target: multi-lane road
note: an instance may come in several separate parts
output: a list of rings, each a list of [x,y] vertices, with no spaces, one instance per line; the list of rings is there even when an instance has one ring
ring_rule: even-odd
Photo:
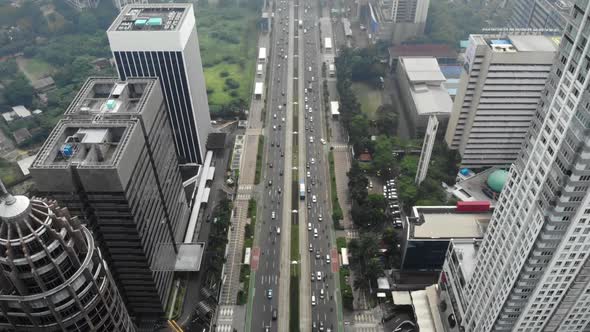
[[[301,260],[295,263],[300,265],[300,331],[337,331],[343,319],[339,318],[338,260],[332,223],[329,190],[328,148],[321,88],[322,76],[321,49],[319,31],[319,9],[316,1],[306,0],[277,0],[271,5],[274,14],[268,64],[265,130],[265,156],[261,190],[262,205],[251,262],[254,279],[253,295],[246,323],[250,331],[288,331],[290,290],[289,286],[291,226],[293,220],[299,224],[299,247]],[[299,195],[292,183],[304,181],[304,198],[293,204],[292,195]],[[297,154],[297,165],[292,165],[293,153]],[[298,151],[291,151],[297,138]]]
[[[338,324],[337,318],[339,293],[337,288],[338,254],[336,250],[329,194],[328,144],[326,140],[325,111],[322,90],[322,65],[318,1],[302,0],[302,4],[299,8],[299,14],[302,20],[299,42],[299,71],[302,78],[299,83],[300,93],[299,117],[300,129],[300,155],[304,154],[299,167],[305,169],[298,174],[305,173],[306,199],[300,203],[300,209],[307,212],[300,228],[308,235],[300,236],[302,244],[302,254],[307,252],[307,259],[301,262],[310,268],[301,268],[309,273],[302,273],[302,289],[308,289],[309,293],[301,293],[302,321],[307,321],[312,331],[336,331]],[[305,316],[310,313],[309,320]],[[312,310],[306,310],[310,305]]]
[[[251,267],[255,274],[254,294],[251,313],[250,331],[279,331],[279,322],[288,321],[288,311],[285,310],[288,305],[288,293],[279,289],[288,276],[290,214],[291,148],[287,136],[292,126],[291,114],[292,110],[292,83],[289,79],[293,70],[290,61],[293,55],[291,36],[295,26],[292,21],[293,6],[288,0],[280,0],[272,3],[274,15],[268,67],[268,86],[266,99],[265,140],[265,157],[261,184],[262,196],[262,216],[257,235],[257,242],[253,250]],[[287,273],[280,272],[287,267]],[[286,254],[287,262],[283,261]]]

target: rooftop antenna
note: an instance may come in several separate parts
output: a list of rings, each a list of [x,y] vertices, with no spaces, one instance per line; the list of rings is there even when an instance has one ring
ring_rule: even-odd
[[[0,178],[0,184],[1,198],[4,200],[5,204],[10,205],[14,204],[16,201],[15,197],[10,194],[7,190],[2,180]]]

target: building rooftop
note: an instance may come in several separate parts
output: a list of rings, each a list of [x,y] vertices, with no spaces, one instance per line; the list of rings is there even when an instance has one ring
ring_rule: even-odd
[[[450,191],[454,196],[463,201],[490,201],[493,206],[497,199],[494,194],[489,188],[487,182],[490,175],[500,168],[492,167],[455,184],[455,185]]]
[[[432,206],[413,206],[413,216],[420,216],[419,220],[423,224],[410,223],[409,236],[411,238],[445,239],[460,238],[482,238],[492,215],[492,211],[486,212],[476,212],[472,213],[464,212],[456,212],[455,206]]]
[[[446,80],[438,64],[437,60],[433,57],[403,57],[399,59],[403,64],[408,77],[411,82],[440,82]]]
[[[457,54],[455,50],[449,46],[445,44],[405,44],[393,46],[388,49],[390,56],[394,58],[405,57],[420,57],[427,56],[425,57],[446,58],[456,58]]]
[[[451,240],[453,250],[456,254],[459,263],[464,277],[466,282],[470,279],[475,268],[477,261],[477,254],[479,247],[479,240],[475,241]]]
[[[537,52],[556,52],[559,46],[560,41],[560,37],[532,34],[507,34],[503,35],[499,34],[477,34],[475,35],[470,35],[470,42],[473,41],[479,45],[488,45],[494,52],[499,53]]]
[[[173,31],[178,29],[186,15],[188,8],[193,4],[173,3],[167,3],[163,4],[135,4],[126,6],[115,20],[108,31]]]
[[[446,79],[440,70],[437,60],[432,57],[401,57],[399,60],[411,85],[410,92],[418,114],[420,115],[437,114],[450,114],[452,110],[452,101],[448,91],[443,84]]]
[[[32,167],[49,167],[53,168],[66,167],[74,163],[81,167],[111,167],[117,164],[119,159],[131,133],[138,124],[137,115],[142,111],[152,87],[158,83],[157,79],[136,79],[120,82],[113,78],[89,78],[82,87],[64,114],[65,118],[57,124],[33,163]]]

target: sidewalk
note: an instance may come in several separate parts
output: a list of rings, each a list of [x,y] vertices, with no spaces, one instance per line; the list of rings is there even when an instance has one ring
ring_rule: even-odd
[[[235,306],[240,285],[239,277],[241,268],[245,225],[251,221],[247,218],[248,202],[256,188],[254,184],[259,137],[262,127],[261,113],[264,107],[264,99],[259,100],[252,97],[248,121],[248,128],[245,134],[245,140],[244,153],[241,161],[237,193],[232,216],[230,231],[228,235],[229,241],[226,250],[226,262],[223,269],[222,282],[216,323],[217,331],[234,330],[243,331],[245,310],[239,306]],[[258,47],[268,47],[269,41],[269,34],[261,33],[258,40]]]

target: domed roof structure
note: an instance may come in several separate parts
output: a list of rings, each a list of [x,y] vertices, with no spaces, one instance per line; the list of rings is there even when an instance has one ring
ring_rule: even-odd
[[[499,193],[503,190],[502,189],[506,182],[508,177],[508,172],[505,170],[501,170],[501,169],[493,172],[489,175],[487,180],[487,184],[494,192]]]

